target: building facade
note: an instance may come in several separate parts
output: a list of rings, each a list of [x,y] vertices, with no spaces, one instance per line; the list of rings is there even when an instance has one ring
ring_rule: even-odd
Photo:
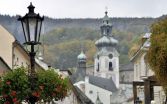
[[[150,44],[150,39],[151,33],[146,33],[142,38],[143,43],[142,43],[140,48],[139,49],[133,56],[131,59],[131,63],[132,61],[134,65],[134,82],[143,82],[144,84],[144,80],[152,76],[154,76],[154,73],[150,68],[146,62],[146,55],[151,43]],[[160,86],[154,86],[154,99],[151,100],[155,100],[156,103],[161,104],[163,103],[164,96],[162,87]],[[144,99],[145,101],[144,97],[145,99],[144,90],[144,86],[138,86],[137,89],[137,96],[144,102],[145,102]]]
[[[0,25],[0,51],[1,49],[0,54],[0,56],[4,61],[10,68],[11,69],[15,69],[15,68],[23,66],[24,67],[28,69],[29,67],[30,69],[30,59],[29,54],[24,48],[15,38],[12,34],[7,31],[4,27]],[[48,69],[47,65],[43,62],[37,58],[34,60],[36,61],[35,65],[36,69]]]

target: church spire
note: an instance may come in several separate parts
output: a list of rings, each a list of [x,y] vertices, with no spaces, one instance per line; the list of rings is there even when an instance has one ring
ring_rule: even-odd
[[[112,24],[110,22],[110,18],[108,16],[108,11],[106,9],[105,14],[105,15],[102,20],[103,22],[101,26],[101,33],[103,37],[105,35],[110,36],[111,34],[112,28]]]
[[[99,96],[99,92],[97,92],[97,96],[96,103],[94,104],[103,104],[100,99]]]

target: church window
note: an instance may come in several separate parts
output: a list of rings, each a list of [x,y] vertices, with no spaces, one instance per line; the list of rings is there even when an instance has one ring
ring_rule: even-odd
[[[109,29],[107,29],[107,36],[109,33]]]
[[[99,71],[99,64],[98,62],[97,71],[98,73]]]
[[[112,62],[109,62],[109,71],[113,71],[113,67]]]

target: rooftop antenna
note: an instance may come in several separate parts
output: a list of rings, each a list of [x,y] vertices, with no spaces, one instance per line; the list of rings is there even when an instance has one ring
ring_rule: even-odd
[[[108,12],[108,7],[106,5],[105,9],[105,13],[107,16]]]

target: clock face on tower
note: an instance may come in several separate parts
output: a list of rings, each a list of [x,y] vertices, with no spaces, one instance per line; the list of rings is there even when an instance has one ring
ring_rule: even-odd
[[[113,56],[114,55],[110,54],[108,55],[111,60],[113,57]]]

